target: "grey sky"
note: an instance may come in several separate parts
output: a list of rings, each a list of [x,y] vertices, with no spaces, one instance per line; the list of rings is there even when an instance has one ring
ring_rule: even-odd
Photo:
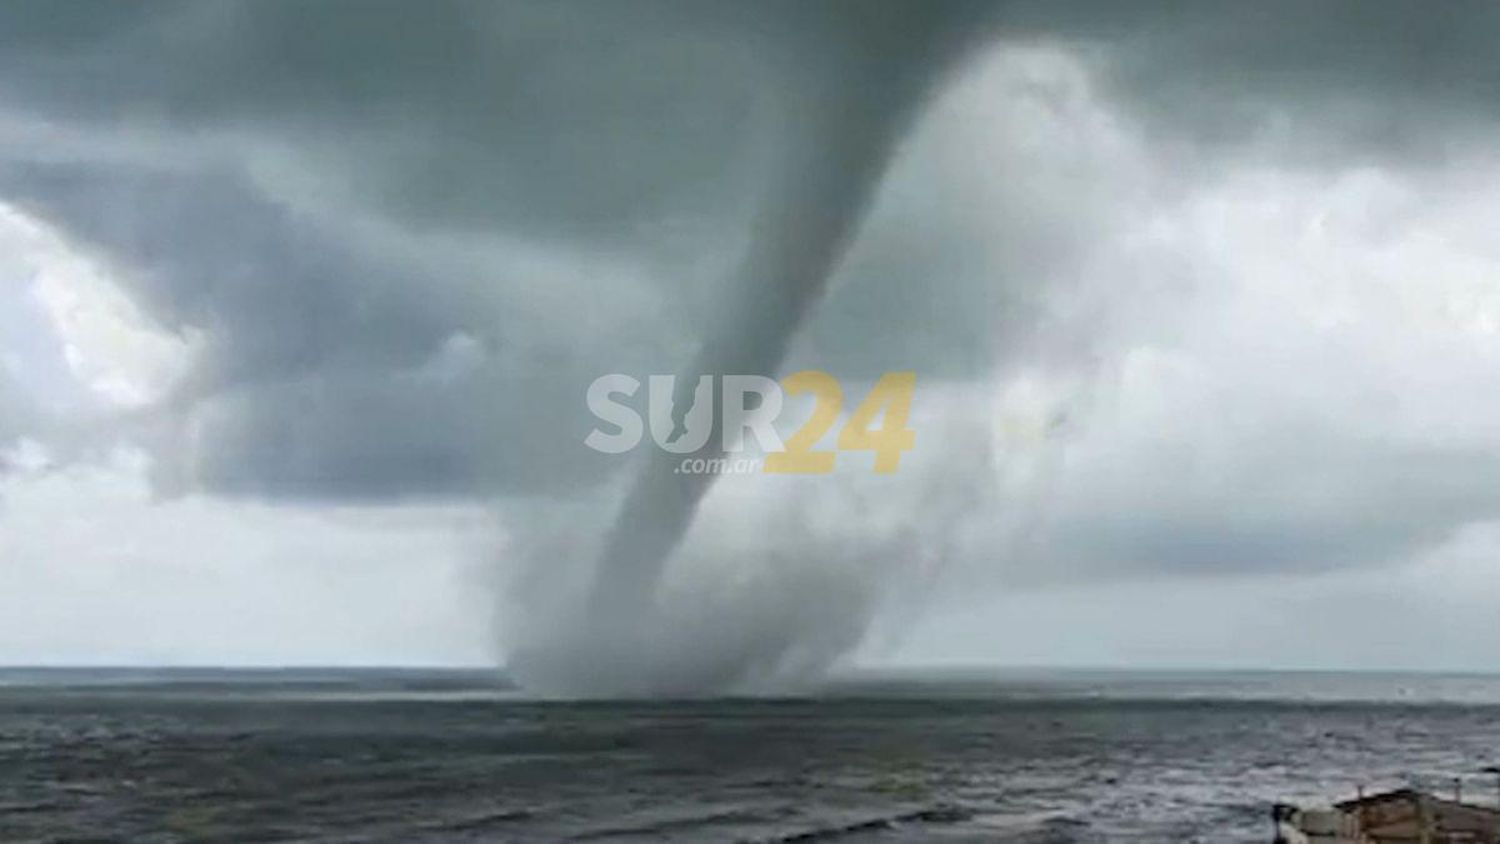
[[[678,373],[726,298],[759,194],[798,135],[797,91],[834,103],[848,66],[900,50],[910,4],[631,2],[14,4],[0,10],[0,624],[0,661],[477,662],[502,658],[521,578],[543,561],[588,553],[636,462],[586,450],[585,386],[601,373]],[[1394,663],[1491,668],[1500,630],[1490,618],[1500,462],[1500,278],[1492,229],[1500,197],[1500,13],[1489,3],[960,3],[922,8],[960,24],[974,45],[908,134],[831,289],[796,337],[787,369],[826,368],[856,397],[883,370],[917,370],[916,449],[889,480],[850,454],[831,477],[727,477],[711,494],[671,571],[691,631],[731,642],[764,622],[869,660],[1378,665],[1371,615],[1419,619]]]

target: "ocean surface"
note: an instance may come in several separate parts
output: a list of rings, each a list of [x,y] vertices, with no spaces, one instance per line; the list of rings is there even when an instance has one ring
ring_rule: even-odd
[[[759,841],[1268,842],[1273,801],[1324,803],[1372,788],[1414,784],[1450,794],[1458,777],[1467,798],[1493,802],[1497,784],[1480,769],[1500,762],[1500,679],[1490,677],[1252,673],[1025,672],[867,675],[839,680],[808,696],[652,702],[549,702],[528,699],[492,674],[477,672],[358,670],[169,671],[0,669],[0,840],[259,841]]]

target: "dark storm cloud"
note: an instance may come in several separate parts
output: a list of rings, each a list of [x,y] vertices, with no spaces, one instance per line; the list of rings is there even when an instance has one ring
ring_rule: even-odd
[[[450,301],[443,285],[418,285],[411,273],[359,253],[317,223],[267,199],[229,173],[190,171],[184,173],[56,164],[0,167],[11,201],[42,218],[67,221],[69,235],[104,247],[119,266],[135,300],[169,330],[203,329],[214,345],[200,377],[208,391],[258,378],[278,379],[322,367],[386,368],[415,365],[438,349],[449,332],[462,326],[463,303]]]
[[[121,120],[188,129],[238,129],[286,138],[309,158],[347,180],[361,201],[415,225],[605,237],[635,238],[642,226],[719,215],[748,184],[745,150],[754,147],[765,81],[778,71],[761,49],[772,39],[723,38],[727,4],[716,14],[682,3],[443,3],[416,6],[402,3],[218,3],[146,6],[106,27],[77,5],[11,7],[19,23],[5,62],[13,100],[45,114],[108,127]]]
[[[894,13],[861,6],[800,12],[791,4],[744,17],[727,4],[707,11],[690,4],[435,4],[213,4],[118,6],[102,17],[71,4],[10,6],[0,94],[10,125],[62,127],[77,146],[45,150],[23,140],[0,153],[0,187],[11,200],[111,258],[140,305],[168,330],[202,332],[207,352],[177,400],[199,410],[196,477],[214,488],[275,494],[380,495],[549,487],[614,467],[576,447],[591,423],[577,399],[590,379],[606,371],[672,372],[696,342],[694,316],[717,290],[764,164],[758,149],[775,144],[774,92],[813,81],[819,63],[841,60],[837,25]],[[501,245],[467,264],[447,259],[453,239],[498,237],[559,253],[558,265],[591,251],[603,256],[571,293]],[[444,242],[403,251],[328,223],[329,216]],[[658,313],[640,325],[594,288],[644,286]],[[278,195],[245,155],[289,156],[298,196]],[[410,376],[456,347],[475,359],[458,375],[413,385]],[[606,261],[619,253],[644,279]],[[550,325],[536,325],[537,301]]]
[[[542,413],[583,388],[564,368],[542,376],[522,366],[538,349],[512,350],[509,324],[472,285],[428,278],[422,268],[363,252],[317,222],[269,201],[229,173],[157,172],[52,165],[0,168],[15,204],[47,219],[64,220],[72,237],[107,249],[132,297],[169,331],[198,333],[203,339],[200,362],[173,402],[203,412],[194,429],[204,449],[194,470],[202,482],[227,492],[352,497],[479,492],[521,478],[539,487],[578,480],[579,466],[566,458],[586,429],[559,428]],[[494,451],[493,439],[521,431],[541,448]]]
[[[1354,152],[1439,155],[1455,127],[1476,128],[1500,115],[1500,70],[1490,58],[1500,30],[1500,9],[1487,2],[1422,3],[1418,2],[1365,3],[1358,0],[1187,3],[1164,0],[1142,3],[1079,2],[1060,4],[1024,1],[1009,5],[1002,18],[1011,32],[1074,39],[1096,49],[1108,69],[1104,83],[1147,114],[1153,126],[1185,131],[1193,140],[1216,143],[1241,143],[1276,121],[1304,121],[1305,127],[1327,134],[1317,154],[1347,157]]]
[[[619,467],[577,445],[592,423],[580,401],[587,381],[604,372],[677,372],[693,353],[777,149],[790,134],[777,97],[863,49],[876,56],[906,4],[484,3],[19,3],[0,8],[0,138],[20,138],[0,145],[0,194],[119,262],[121,284],[167,330],[203,333],[204,357],[180,395],[194,456],[186,473],[209,489],[264,496],[373,497],[548,490],[578,485]],[[1286,124],[1285,156],[1427,156],[1497,116],[1500,66],[1491,60],[1500,25],[1490,3],[1019,3],[990,5],[975,31],[1010,43],[1061,42],[1091,61],[1105,94],[1189,166]],[[1077,269],[1069,262],[1114,219],[1081,182],[1107,173],[1109,162],[1012,199],[989,230],[973,224],[997,209],[966,206],[963,194],[919,161],[899,164],[868,231],[808,334],[802,360],[855,376],[908,367],[959,380],[983,372],[1010,341],[992,313],[1025,327],[1038,313],[1023,293]],[[1299,531],[1290,509],[1230,527],[1226,565],[1302,557],[1377,556],[1483,512],[1454,506],[1435,513],[1408,509],[1384,527],[1335,515]],[[1133,554],[1173,567],[1192,558],[1224,508],[1112,524],[1091,511],[1075,535],[1084,555]],[[974,242],[1002,229],[999,262],[980,260]],[[39,125],[71,140],[53,148],[27,140]],[[1358,478],[1365,469],[1357,458],[1329,468]],[[1302,549],[1277,550],[1277,530]]]

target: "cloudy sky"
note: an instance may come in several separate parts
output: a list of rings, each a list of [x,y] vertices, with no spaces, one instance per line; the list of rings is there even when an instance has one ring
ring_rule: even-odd
[[[667,568],[664,600],[710,609],[683,622],[693,641],[753,639],[769,625],[826,658],[865,662],[1493,669],[1500,648],[1500,248],[1499,8],[1487,3],[1199,3],[711,4],[682,2],[162,3],[15,2],[0,8],[0,663],[500,663],[537,614],[531,582],[577,568],[647,457],[591,452],[585,389],[600,374],[679,373],[714,335],[725,302],[752,301],[760,281],[737,270],[757,246],[767,196],[819,118],[885,98],[922,31],[954,32],[936,84],[912,114],[835,273],[794,333],[781,373],[812,367],[839,376],[852,404],[884,370],[915,370],[914,447],[895,475],[874,475],[868,455],[842,454],[831,476],[730,475],[713,486]]]

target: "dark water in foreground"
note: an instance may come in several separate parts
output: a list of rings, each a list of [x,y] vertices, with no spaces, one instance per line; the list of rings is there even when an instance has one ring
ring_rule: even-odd
[[[465,840],[904,841],[1268,841],[1270,801],[1348,797],[1357,785],[1436,784],[1463,775],[1471,796],[1494,799],[1478,769],[1500,761],[1500,681],[1493,678],[1250,674],[1043,674],[848,681],[810,698],[634,703],[529,702],[486,675],[445,672],[69,672],[0,670],[0,839],[7,841],[79,836],[99,840]]]

